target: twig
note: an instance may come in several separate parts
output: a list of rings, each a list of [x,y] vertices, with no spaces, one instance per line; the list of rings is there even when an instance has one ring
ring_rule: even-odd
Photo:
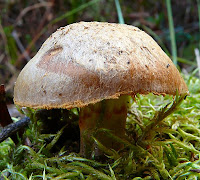
[[[5,53],[8,57],[9,59],[10,57],[10,56],[7,50],[7,38],[1,23],[1,20],[0,23],[0,34],[2,38],[5,49]]]
[[[20,40],[16,31],[17,30],[13,30],[12,35],[16,42],[18,46],[18,47],[23,54],[24,52],[24,56],[28,62],[30,59],[31,59],[28,53],[26,52],[24,47]]]
[[[2,131],[0,133],[0,142],[4,141],[6,139],[12,135],[13,134],[17,132],[21,129],[29,124],[30,120],[30,118],[26,117],[20,120],[15,123],[9,124],[8,126],[4,127]]]
[[[0,20],[0,34],[2,37],[3,42],[5,47],[6,47],[7,43],[7,39],[4,31]]]
[[[37,34],[42,30],[45,25],[45,23],[49,21],[50,20],[52,20],[53,16],[50,8],[46,8],[46,9],[43,16],[40,21],[40,25],[39,23],[36,33]]]
[[[15,25],[17,25],[20,19],[22,19],[23,16],[27,14],[26,13],[30,12],[29,11],[43,7],[49,7],[53,6],[53,3],[49,2],[41,2],[43,3],[38,3],[31,6],[27,7],[21,11],[21,12],[17,18],[15,22]]]

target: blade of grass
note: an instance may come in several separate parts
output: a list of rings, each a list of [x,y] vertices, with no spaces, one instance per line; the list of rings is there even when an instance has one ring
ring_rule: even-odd
[[[174,25],[172,15],[171,0],[166,0],[167,10],[168,15],[169,27],[170,35],[171,43],[172,55],[172,59],[175,65],[177,66],[177,55],[176,40],[175,36]]]
[[[123,15],[121,10],[121,6],[120,5],[119,0],[115,0],[116,10],[117,8],[118,19],[120,24],[124,24],[124,20]]]
[[[177,57],[177,61],[181,63],[187,64],[193,66],[195,66],[196,68],[197,63],[183,58],[181,57]]]

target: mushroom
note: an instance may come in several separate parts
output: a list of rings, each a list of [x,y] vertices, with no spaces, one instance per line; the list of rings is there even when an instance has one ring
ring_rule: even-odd
[[[108,129],[115,135],[121,138],[125,137],[125,127],[127,115],[127,105],[130,96],[134,96],[137,93],[144,94],[153,93],[157,95],[175,95],[178,90],[180,95],[188,92],[186,84],[171,60],[150,36],[136,27],[128,25],[102,22],[82,22],[75,23],[59,29],[46,40],[38,52],[23,69],[17,79],[14,90],[14,101],[16,105],[44,109],[62,108],[69,109],[77,107],[80,108],[79,120],[80,134],[80,153],[86,157],[91,157],[93,152],[97,157],[102,153],[95,144],[92,138],[95,133],[98,140],[105,146],[118,151],[122,146],[111,138],[108,137],[102,132],[97,133],[98,128],[104,128]]]

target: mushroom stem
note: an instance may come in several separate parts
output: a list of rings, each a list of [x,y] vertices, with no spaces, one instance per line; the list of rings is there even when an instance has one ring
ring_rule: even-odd
[[[80,154],[85,157],[90,158],[93,154],[97,157],[102,155],[102,153],[94,142],[92,138],[93,134],[105,147],[113,149],[117,151],[123,147],[123,145],[115,141],[110,137],[109,137],[103,132],[102,131],[97,133],[97,130],[101,128],[109,129],[115,135],[121,138],[124,138],[125,134],[125,129],[127,114],[127,104],[129,101],[130,96],[124,95],[120,97],[118,98],[120,99],[114,99],[104,100],[100,102],[95,104],[91,104],[81,109],[79,117],[80,137],[81,140],[80,145]]]

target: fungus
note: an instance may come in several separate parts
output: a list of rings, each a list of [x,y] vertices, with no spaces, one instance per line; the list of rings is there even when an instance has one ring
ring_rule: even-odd
[[[80,151],[83,156],[87,157],[91,157],[93,151],[98,157],[101,153],[92,139],[92,135],[100,128],[104,128],[108,129],[115,135],[121,138],[125,137],[125,127],[127,115],[127,104],[129,97],[138,93],[143,94],[153,93],[157,95],[175,95],[177,90],[181,94],[187,93],[188,89],[183,79],[170,59],[153,39],[143,31],[133,26],[111,23],[89,22],[75,23],[59,29],[46,40],[38,52],[22,70],[16,82],[14,93],[14,101],[16,105],[44,109],[62,108],[69,109],[77,107],[80,108],[79,120],[80,134]],[[96,137],[106,147],[119,150],[122,146],[101,132]]]

